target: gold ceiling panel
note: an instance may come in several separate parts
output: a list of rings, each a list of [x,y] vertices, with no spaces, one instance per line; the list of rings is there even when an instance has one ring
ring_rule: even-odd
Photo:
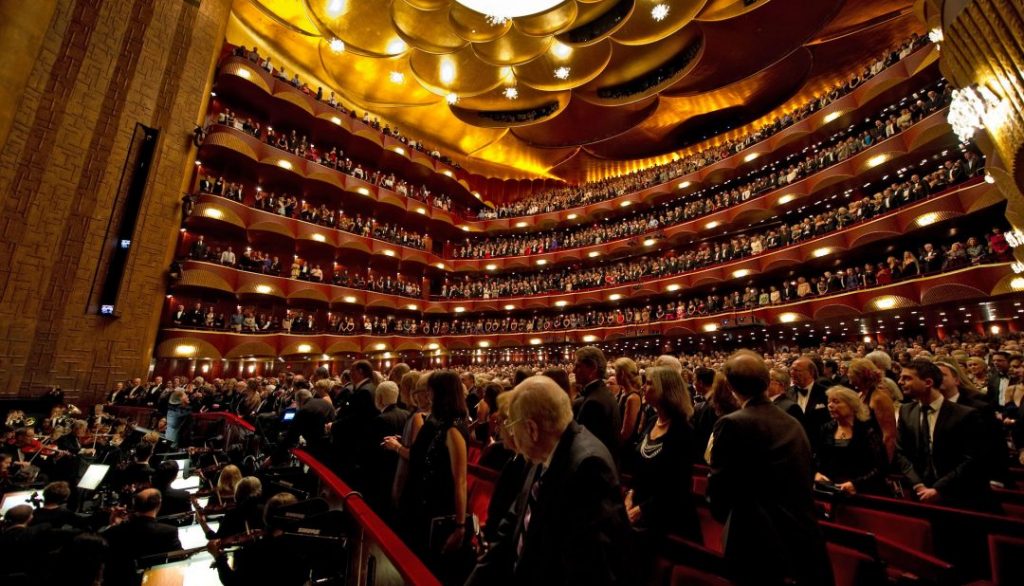
[[[549,50],[533,61],[513,68],[515,76],[519,81],[536,89],[551,91],[563,91],[584,85],[598,76],[608,64],[612,55],[612,43],[606,39],[594,45],[573,48],[568,56],[558,55],[558,44],[552,46]],[[565,80],[557,76],[564,71]]]
[[[389,57],[403,53],[409,48],[404,40],[399,36],[392,23],[390,6],[393,1],[402,2],[402,0],[375,0],[371,2],[351,0],[306,0],[310,15],[319,30],[326,32],[325,37],[332,36],[345,42],[345,50],[364,54],[368,56]]]
[[[656,69],[698,40],[701,35],[700,26],[691,26],[677,34],[643,46],[617,46],[608,64],[597,78],[582,89],[594,91],[601,88],[623,83],[640,77]]]
[[[758,9],[772,0],[759,0],[755,3],[748,6],[744,4],[744,0],[709,0],[707,5],[698,17],[698,20],[707,22],[727,20]]]
[[[507,20],[501,23],[490,24],[486,16],[465,7],[453,1],[448,14],[451,27],[459,37],[474,43],[490,42],[500,38],[508,32],[513,26],[512,20]]]
[[[480,59],[494,66],[516,65],[525,63],[534,59],[550,49],[553,39],[549,36],[534,37],[526,35],[520,32],[517,26],[512,26],[508,33],[494,41],[483,43],[474,43],[473,48]]]
[[[453,113],[464,122],[477,126],[499,128],[519,126],[527,124],[536,124],[540,120],[517,120],[513,118],[499,120],[480,113],[493,112],[521,112],[543,107],[552,103],[557,104],[557,109],[545,117],[545,119],[560,112],[568,103],[571,96],[571,91],[557,92],[540,91],[524,85],[513,86],[503,84],[490,92],[459,101],[452,109]],[[504,92],[510,87],[515,87],[515,99],[509,99]]]
[[[272,19],[287,27],[293,28],[297,33],[313,36],[321,36],[314,21],[310,17],[306,7],[306,0],[281,0],[277,2],[269,3],[259,0],[249,0],[249,4],[255,9]]]
[[[401,56],[384,59],[367,57],[348,52],[336,53],[331,50],[326,40],[321,40],[320,47],[322,66],[343,91],[345,96],[360,103],[367,103],[383,106],[420,106],[441,102],[441,97],[427,90],[414,79],[408,56]],[[377,79],[378,83],[368,84],[363,82],[367,79]]]
[[[761,0],[747,7],[742,0],[566,0],[544,13],[502,21],[467,9],[454,0],[235,0],[226,36],[230,43],[254,46],[311,86],[332,90],[352,109],[367,110],[448,154],[472,171],[498,177],[555,176],[574,179],[595,178],[662,159],[698,138],[715,118],[738,117],[741,126],[769,113],[777,104],[808,95],[846,75],[894,41],[922,27],[897,15],[909,14],[915,0]],[[671,78],[639,91],[622,87],[672,62],[682,66]],[[617,14],[595,37],[567,33]],[[696,42],[701,42],[699,56],[685,64],[682,54]],[[830,44],[829,50],[808,61],[807,48]],[[885,34],[872,34],[885,22]]]
[[[453,53],[445,55],[436,55],[418,51],[414,52],[410,60],[412,71],[420,83],[438,95],[446,96],[453,91],[461,97],[476,95],[492,90],[502,83],[510,72],[505,68],[497,68],[489,65],[477,58],[472,48],[467,47]]]
[[[616,42],[626,45],[644,45],[661,40],[678,31],[691,22],[706,4],[709,0],[639,0],[632,17],[611,36]],[[655,9],[659,6],[665,7],[667,13],[660,21],[655,18]]]
[[[449,22],[447,8],[427,10],[417,8],[402,0],[397,0],[391,5],[392,19],[396,30],[403,39],[411,45],[426,52],[442,54],[453,52],[467,45],[467,41],[456,34],[452,29]]]
[[[581,1],[585,2],[588,0],[577,0],[568,2],[543,13],[515,19],[515,24],[524,35],[536,36],[555,35],[571,27],[576,21],[579,8],[577,3]],[[596,0],[601,3],[609,0]]]

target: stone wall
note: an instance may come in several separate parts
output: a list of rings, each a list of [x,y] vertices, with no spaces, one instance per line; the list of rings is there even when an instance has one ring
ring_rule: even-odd
[[[147,374],[166,287],[166,270],[171,260],[180,217],[179,204],[194,155],[190,135],[205,106],[230,7],[230,0],[59,0],[38,13],[49,21],[39,42],[22,42],[18,54],[5,56],[30,71],[22,87],[7,88],[0,96],[0,110],[14,112],[0,158],[0,397],[32,396],[57,383],[76,400],[87,403],[107,390],[114,380]],[[104,245],[136,124],[157,128],[160,136],[124,276],[116,319],[97,316],[94,309],[108,255]],[[0,38],[18,23],[0,22]]]

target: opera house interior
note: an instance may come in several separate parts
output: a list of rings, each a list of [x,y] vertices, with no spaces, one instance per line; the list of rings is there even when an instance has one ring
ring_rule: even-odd
[[[0,492],[0,583],[7,585],[377,585],[936,586],[1024,585],[1024,112],[1024,2],[1013,0],[44,0],[0,3]]]

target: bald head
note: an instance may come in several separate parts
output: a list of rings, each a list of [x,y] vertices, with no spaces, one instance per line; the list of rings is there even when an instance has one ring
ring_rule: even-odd
[[[136,514],[156,517],[162,503],[162,497],[160,491],[154,488],[149,488],[140,491],[134,495],[133,500],[134,509]]]
[[[732,389],[737,395],[746,399],[764,395],[770,383],[770,371],[762,358],[750,351],[742,350],[733,354],[726,362],[723,367],[723,372]]]

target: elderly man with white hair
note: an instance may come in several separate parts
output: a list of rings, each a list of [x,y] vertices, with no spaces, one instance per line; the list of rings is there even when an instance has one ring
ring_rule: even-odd
[[[536,469],[529,476],[523,495],[504,518],[493,546],[481,560],[466,584],[567,584],[610,585],[631,583],[626,556],[630,530],[614,461],[603,442],[574,420],[568,396],[551,378],[532,375],[511,392],[507,431],[513,437],[516,448]]]

